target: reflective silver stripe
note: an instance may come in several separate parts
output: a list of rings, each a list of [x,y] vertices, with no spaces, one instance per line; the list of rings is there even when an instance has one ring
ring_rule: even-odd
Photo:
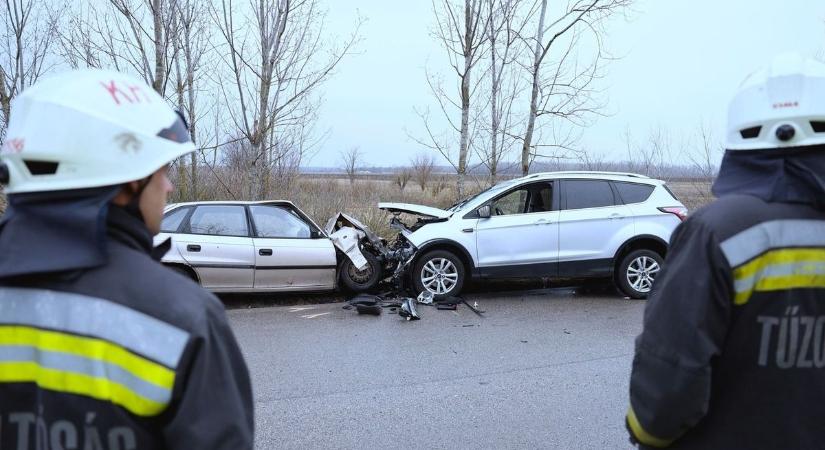
[[[777,220],[762,223],[747,229],[727,239],[720,244],[721,249],[728,261],[731,268],[735,268],[770,249],[794,247],[825,247],[825,221],[815,220]]]
[[[28,346],[0,346],[0,362],[35,362],[41,367],[62,371],[82,374],[97,378],[102,378],[124,386],[137,395],[161,404],[167,404],[171,398],[171,390],[147,382],[133,375],[119,366],[102,361],[65,353],[46,351]]]
[[[160,363],[172,369],[176,369],[189,337],[188,333],[183,330],[145,314],[107,300],[75,294],[47,290],[12,288],[0,288],[0,324],[16,324],[51,329],[100,338],[115,343]]]
[[[735,281],[735,291],[738,293],[751,291],[760,279],[771,277],[775,277],[793,275],[825,275],[825,262],[819,262],[804,261],[800,262],[780,264],[768,265],[761,271],[749,277]]]

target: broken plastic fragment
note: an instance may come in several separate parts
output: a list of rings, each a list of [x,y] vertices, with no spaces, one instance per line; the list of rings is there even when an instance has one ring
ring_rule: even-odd
[[[406,298],[402,303],[399,311],[399,315],[407,320],[419,320],[420,318],[417,313],[415,306],[415,300],[411,298]]]
[[[428,291],[422,291],[417,298],[418,303],[425,304],[429,305],[433,303],[434,298],[434,294],[432,292]]]

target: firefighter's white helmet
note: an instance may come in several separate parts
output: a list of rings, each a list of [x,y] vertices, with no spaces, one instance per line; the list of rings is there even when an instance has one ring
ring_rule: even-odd
[[[775,58],[770,65],[750,74],[743,82],[729,106],[726,148],[730,150],[755,150],[807,146],[825,144],[825,64],[796,54],[784,54]]]
[[[194,150],[185,122],[166,102],[162,97],[139,79],[116,72],[90,69],[65,72],[41,81],[23,91],[12,103],[10,121],[0,153],[0,165],[6,165],[6,194],[69,190],[116,185],[144,178],[175,159]]]

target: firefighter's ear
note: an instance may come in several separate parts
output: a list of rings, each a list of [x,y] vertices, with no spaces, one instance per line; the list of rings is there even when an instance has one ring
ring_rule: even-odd
[[[112,203],[122,206],[129,204],[132,200],[138,193],[140,189],[140,182],[136,181],[131,181],[133,182],[123,183],[120,190],[112,200]]]

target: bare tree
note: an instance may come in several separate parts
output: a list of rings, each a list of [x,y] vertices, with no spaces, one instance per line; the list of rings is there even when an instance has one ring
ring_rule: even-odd
[[[165,96],[170,79],[176,49],[173,44],[180,0],[107,0],[101,4],[80,5],[61,36],[61,46],[65,59],[74,67],[107,67],[122,72],[131,72],[142,78],[161,96]]]
[[[704,124],[701,124],[695,136],[699,139],[698,145],[692,145],[693,149],[688,155],[692,168],[695,173],[692,179],[691,184],[695,193],[699,198],[701,204],[705,204],[709,202],[714,198],[710,188],[718,173],[720,159],[724,151],[724,146],[715,140],[712,134]]]
[[[456,159],[451,149],[451,138],[441,138],[433,131],[427,113],[419,113],[428,135],[428,141],[413,138],[421,144],[440,152],[457,171],[457,195],[463,198],[465,177],[467,172],[468,151],[471,146],[471,132],[470,125],[471,101],[478,84],[473,84],[472,79],[473,70],[482,57],[482,47],[485,43],[485,31],[487,24],[483,0],[463,0],[463,8],[453,0],[433,0],[433,9],[436,20],[436,27],[433,34],[447,53],[449,62],[459,80],[458,101],[447,91],[442,80],[428,74],[427,79],[431,90],[452,130],[459,134],[458,154]],[[460,124],[456,125],[453,115],[457,109],[460,113]]]
[[[593,171],[602,171],[606,170],[609,165],[606,161],[605,155],[601,154],[596,155],[588,152],[582,152],[580,159],[582,165],[584,170]]]
[[[197,145],[201,140],[199,134],[200,128],[198,124],[203,114],[198,108],[199,92],[198,85],[201,80],[201,72],[204,57],[210,44],[209,24],[206,20],[207,6],[204,0],[175,0],[172,6],[172,13],[174,21],[172,44],[174,51],[178,56],[175,60],[174,69],[176,103],[180,112],[184,115],[188,124],[191,140]],[[188,181],[183,198],[187,200],[197,200],[199,196],[198,175],[198,152],[203,159],[203,148],[189,155],[189,168]],[[186,168],[182,157],[178,162],[179,175],[183,175]]]
[[[404,191],[409,182],[413,176],[413,171],[409,168],[402,168],[396,175],[394,179],[395,184],[399,187],[400,191]]]
[[[359,147],[355,146],[341,152],[341,159],[342,167],[346,174],[349,180],[351,185],[354,184],[358,172],[361,168],[362,160],[362,153]]]
[[[625,135],[626,147],[628,155],[628,164],[631,171],[655,178],[660,178],[665,179],[668,174],[666,166],[673,156],[672,145],[672,139],[669,133],[660,126],[651,129],[648,134],[646,141],[641,143],[634,140],[629,130],[626,130]]]
[[[521,50],[519,37],[528,21],[517,15],[520,0],[485,0],[488,11],[488,26],[486,32],[487,45],[486,49],[489,56],[489,85],[490,89],[489,106],[489,126],[477,147],[477,152],[482,162],[490,172],[489,185],[497,183],[499,166],[516,142],[513,130],[518,124],[515,119],[517,115],[512,109],[521,89],[518,62]]]
[[[606,18],[630,5],[631,0],[572,0],[566,3],[556,15],[548,10],[548,0],[535,0],[533,9],[538,9],[536,32],[528,40],[533,46],[532,60],[527,68],[532,82],[526,130],[523,136],[521,157],[522,173],[526,176],[533,158],[546,155],[537,152],[533,143],[537,119],[542,116],[571,122],[578,126],[584,118],[598,111],[601,105],[594,105],[596,90],[594,83],[601,75],[601,65],[606,56],[603,45],[604,29],[602,25]],[[584,34],[590,36],[595,44],[595,53],[588,62],[582,64],[577,49]],[[567,145],[550,143],[549,147],[558,150],[571,150]]]
[[[51,49],[56,39],[58,23],[62,9],[54,3],[48,4],[34,0],[4,0],[2,19],[3,31],[1,35],[3,41],[0,45],[0,143],[4,138],[11,112],[11,101],[24,89],[34,83],[53,66],[55,60],[51,56]]]
[[[231,75],[219,83],[222,95],[234,125],[248,142],[254,155],[248,168],[254,175],[247,194],[251,198],[265,199],[271,191],[271,173],[274,166],[297,161],[313,144],[310,136],[320,103],[317,93],[318,89],[358,41],[357,32],[360,20],[354,33],[337,47],[328,47],[322,38],[325,14],[320,8],[318,0],[255,0],[250,2],[251,11],[238,6],[231,0],[222,0],[212,13],[223,41],[220,54]]]
[[[425,191],[426,187],[432,176],[435,166],[435,162],[432,155],[420,153],[411,160],[411,166],[414,180],[419,186],[422,192]]]

